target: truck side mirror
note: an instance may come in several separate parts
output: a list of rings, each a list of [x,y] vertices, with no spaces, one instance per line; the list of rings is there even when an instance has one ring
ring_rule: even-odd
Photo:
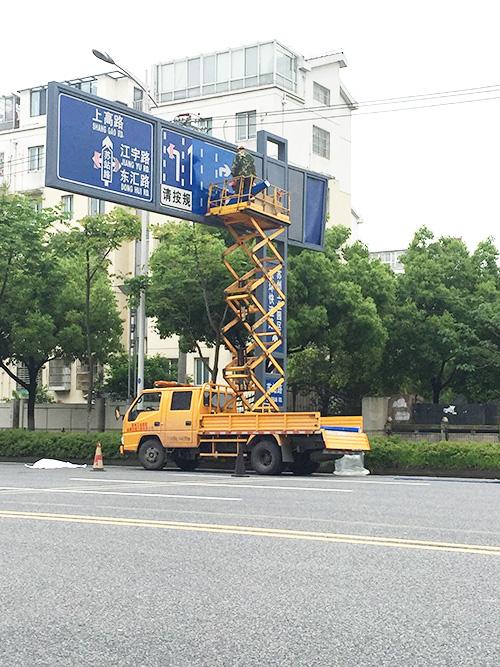
[[[115,418],[117,421],[121,419],[123,419],[124,415],[121,412],[119,407],[115,407],[114,415],[115,413]]]

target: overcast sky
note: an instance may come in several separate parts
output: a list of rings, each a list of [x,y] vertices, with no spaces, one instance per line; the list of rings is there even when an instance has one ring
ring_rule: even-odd
[[[17,0],[2,7],[0,94],[48,81],[74,78],[110,69],[90,54],[93,47],[109,51],[119,63],[141,75],[153,63],[274,38],[307,57],[343,49],[348,67],[342,71],[342,79],[356,100],[362,101],[497,85],[486,94],[461,98],[500,97],[500,3],[495,0],[421,0],[409,3],[402,0],[332,0],[321,2],[314,0],[295,4],[280,1],[211,3],[207,2],[99,1],[74,2]],[[500,99],[403,111],[360,114],[353,119],[352,146],[352,203],[364,222],[359,233],[373,250],[404,248],[417,228],[424,223],[438,235],[462,236],[471,247],[490,234],[500,243],[499,223]],[[432,104],[454,99],[442,98]]]

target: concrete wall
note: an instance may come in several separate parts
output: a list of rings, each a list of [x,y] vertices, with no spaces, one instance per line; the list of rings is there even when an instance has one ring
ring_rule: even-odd
[[[45,431],[87,431],[87,413],[86,406],[81,404],[43,404],[35,407],[35,420],[36,430]],[[105,431],[120,431],[122,424],[121,420],[116,421],[114,413],[116,407],[119,406],[123,415],[126,407],[125,403],[109,403],[105,409]],[[13,402],[0,403],[0,428],[13,428]],[[21,410],[19,428],[27,428],[27,409],[26,402],[22,401],[23,405]],[[96,431],[98,421],[97,412],[94,408],[91,415],[90,430]]]
[[[362,413],[364,426],[364,430],[368,432],[379,432],[383,433],[388,414],[389,397],[364,397],[362,400]]]
[[[11,428],[13,421],[13,402],[8,402],[6,403],[0,403],[0,428]]]

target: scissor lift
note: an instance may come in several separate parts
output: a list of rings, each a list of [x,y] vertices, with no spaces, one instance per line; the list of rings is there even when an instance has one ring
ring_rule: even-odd
[[[207,215],[219,217],[235,242],[224,252],[224,263],[233,279],[230,285],[225,289],[226,299],[232,317],[223,328],[222,333],[225,344],[231,353],[232,359],[223,371],[225,380],[237,395],[245,411],[276,412],[280,409],[272,395],[284,385],[285,373],[283,365],[275,355],[283,344],[281,328],[277,323],[276,314],[280,311],[284,314],[286,297],[278,279],[285,269],[283,256],[278,247],[277,240],[283,241],[286,228],[289,223],[289,196],[287,192],[253,176],[235,178],[210,185]],[[241,249],[250,260],[251,268],[241,275],[235,266],[235,253]],[[276,301],[272,307],[267,308],[265,295],[269,293],[271,287],[274,291]],[[266,387],[261,380],[265,375],[264,370],[276,378],[272,386]],[[242,341],[239,333],[244,328],[246,341]]]

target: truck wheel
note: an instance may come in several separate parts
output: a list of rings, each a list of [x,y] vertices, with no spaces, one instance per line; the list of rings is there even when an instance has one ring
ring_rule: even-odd
[[[190,459],[178,457],[174,457],[174,461],[176,465],[180,470],[187,471],[194,471],[198,467],[199,463],[199,458]]]
[[[251,464],[253,469],[257,474],[266,475],[276,475],[281,474],[283,467],[281,449],[276,443],[270,440],[262,440],[252,447],[251,452]]]
[[[151,438],[145,440],[141,446],[138,455],[139,460],[143,467],[148,470],[160,470],[166,465],[166,456],[165,449],[158,440]]]
[[[310,455],[306,453],[296,454],[295,459],[293,463],[289,464],[289,468],[292,473],[299,476],[310,475],[317,471],[319,467],[319,462],[310,459]]]

